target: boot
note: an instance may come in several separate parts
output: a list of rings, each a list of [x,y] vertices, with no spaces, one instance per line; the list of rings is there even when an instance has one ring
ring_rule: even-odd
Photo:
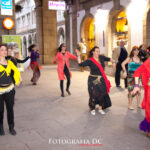
[[[1,136],[5,135],[4,128],[3,130],[3,125],[0,125],[0,136]]]
[[[13,125],[10,125],[9,127],[9,131],[11,135],[16,135],[16,132]]]
[[[61,97],[65,97],[64,92],[62,92],[61,95]]]
[[[67,95],[71,95],[70,91],[68,90],[65,91],[69,94]]]

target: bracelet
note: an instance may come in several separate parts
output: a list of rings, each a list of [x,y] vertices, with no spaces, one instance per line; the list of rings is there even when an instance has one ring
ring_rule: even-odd
[[[139,87],[139,84],[135,84],[134,87]]]

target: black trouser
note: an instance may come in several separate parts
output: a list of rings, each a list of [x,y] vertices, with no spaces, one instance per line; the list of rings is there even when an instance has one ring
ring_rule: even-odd
[[[14,112],[13,108],[14,104],[14,99],[15,93],[14,89],[12,90],[8,93],[3,93],[5,94],[0,95],[0,125],[3,125],[4,109],[4,103],[5,101],[7,112],[7,117],[8,125],[10,126],[14,126]]]
[[[119,86],[120,84],[120,74],[122,69],[121,64],[121,62],[118,62],[116,66],[115,80],[116,86]],[[124,79],[125,87],[127,87],[127,78]],[[128,69],[128,65],[124,66],[126,67],[126,72]]]
[[[67,83],[66,90],[69,90],[70,82],[70,73],[68,69],[66,64],[65,63],[64,69],[64,73],[67,79]],[[63,85],[63,81],[65,80],[60,80],[60,86],[62,94],[64,92]]]

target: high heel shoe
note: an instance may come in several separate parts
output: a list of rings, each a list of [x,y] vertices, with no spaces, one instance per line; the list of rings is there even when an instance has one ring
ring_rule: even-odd
[[[68,90],[65,91],[69,94],[67,95],[71,95],[70,91]]]
[[[61,97],[65,97],[64,92],[63,94],[62,92]]]

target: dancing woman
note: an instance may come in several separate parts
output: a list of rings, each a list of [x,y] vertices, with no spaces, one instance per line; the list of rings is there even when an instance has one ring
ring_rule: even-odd
[[[132,106],[133,96],[131,93],[133,91],[135,82],[133,75],[135,71],[142,63],[142,62],[139,55],[139,51],[137,46],[134,46],[132,49],[132,50],[128,58],[121,64],[122,66],[122,68],[124,72],[123,76],[126,78],[127,77],[128,93],[128,108],[132,110],[135,108]],[[137,107],[141,108],[139,107],[141,107],[140,100],[140,93],[138,93],[136,94],[137,102]],[[128,63],[128,73],[125,66],[127,65]]]
[[[14,84],[11,76],[11,72],[13,69],[14,73],[13,77],[15,81],[16,86],[17,85],[20,83],[20,73],[19,71],[12,61],[8,60],[8,62],[5,57],[7,56],[7,46],[3,44],[1,45],[0,46],[0,134],[1,136],[5,134],[3,127],[3,123],[4,109],[4,103],[5,101],[7,112],[7,117],[9,128],[9,130],[12,135],[16,135],[16,132],[14,128],[14,112],[13,108],[14,104],[14,98],[15,94],[14,89]]]
[[[57,61],[58,65],[58,69],[57,67],[58,75],[60,82],[61,96],[64,97],[65,95],[64,96],[64,92],[63,83],[66,75],[67,81],[66,91],[69,95],[71,94],[69,90],[70,84],[70,79],[71,75],[70,68],[69,59],[71,59],[76,60],[76,56],[73,55],[69,53],[66,49],[66,47],[64,43],[62,43],[58,49],[58,52],[56,56],[53,61],[53,63],[56,63]]]
[[[80,55],[81,55],[79,50],[76,50],[76,51],[78,58],[78,62],[80,66],[84,67],[88,66],[90,69],[90,74],[88,78],[88,83],[89,101],[89,105],[91,112],[92,115],[94,115],[96,114],[95,110],[95,106],[98,104],[99,105],[98,110],[101,114],[105,114],[106,113],[102,110],[112,106],[110,98],[108,94],[111,86],[109,81],[106,76],[103,68],[101,64],[104,64],[104,59],[101,58],[104,58],[100,55],[100,51],[99,47],[96,47],[96,46],[90,51],[89,55],[89,59],[81,63],[81,60]],[[112,61],[111,58],[110,61]]]
[[[30,66],[33,71],[33,77],[31,79],[31,83],[32,81],[33,85],[36,85],[38,80],[39,80],[40,76],[40,68],[38,63],[38,59],[40,55],[39,54],[37,47],[35,44],[32,44],[28,49],[31,54],[31,62]]]
[[[138,92],[140,92],[139,84],[139,80],[140,76],[142,77],[142,81],[144,89],[144,98],[142,102],[142,108],[145,109],[145,119],[141,122],[139,127],[141,128],[139,129],[145,132],[147,132],[147,135],[150,139],[150,51],[148,52],[147,50],[148,54],[148,59],[136,70],[134,74],[135,82],[135,86],[133,92],[132,90],[132,94],[134,94]]]

